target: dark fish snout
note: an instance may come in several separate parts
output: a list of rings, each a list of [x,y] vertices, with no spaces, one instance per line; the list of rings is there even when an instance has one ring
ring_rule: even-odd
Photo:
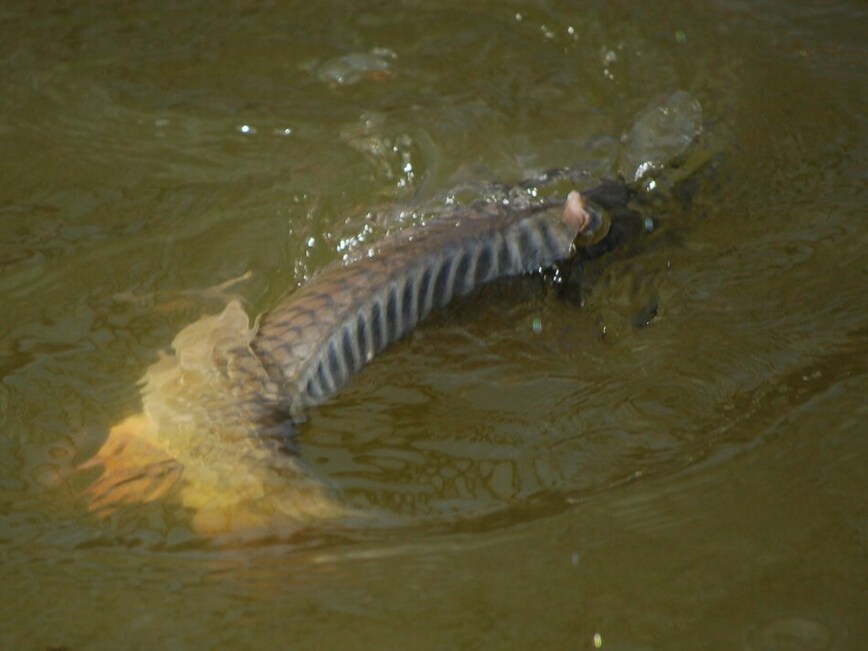
[[[578,236],[576,240],[577,245],[587,246],[598,242],[605,237],[608,232],[611,221],[607,211],[597,204],[591,201],[586,200],[584,208],[589,218],[587,225]]]

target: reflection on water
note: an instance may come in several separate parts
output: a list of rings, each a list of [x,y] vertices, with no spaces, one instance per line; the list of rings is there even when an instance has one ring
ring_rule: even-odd
[[[190,4],[157,11],[147,3],[111,10],[100,5],[9,3],[0,11],[3,92],[0,102],[0,555],[3,648],[116,648],[134,641],[163,648],[362,647],[589,646],[598,633],[605,648],[856,648],[866,634],[861,609],[865,582],[863,525],[866,316],[864,263],[865,71],[857,27],[865,11],[853,3],[670,3],[665,13],[653,7],[552,2],[459,4],[445,0],[387,9],[375,4],[226,4],[205,13]],[[239,547],[205,545],[192,529],[197,508],[178,486],[148,504],[126,504],[96,518],[82,496],[101,471],[74,472],[106,443],[110,429],[143,411],[138,380],[185,327],[226,307],[205,289],[251,271],[238,293],[252,316],[356,244],[414,220],[452,188],[477,188],[575,164],[600,174],[617,170],[620,137],[650,101],[687,90],[702,105],[703,139],[714,153],[713,169],[674,197],[645,206],[654,227],[641,244],[587,266],[580,307],[529,281],[496,286],[456,305],[389,352],[300,428],[301,464],[341,503],[369,514],[364,521]],[[186,458],[208,472],[207,456]]]

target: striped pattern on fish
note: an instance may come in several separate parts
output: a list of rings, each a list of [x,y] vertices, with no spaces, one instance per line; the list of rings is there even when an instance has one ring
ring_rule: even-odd
[[[562,210],[549,204],[521,210],[489,205],[434,220],[423,227],[405,231],[381,243],[372,254],[349,264],[332,266],[278,302],[261,320],[257,334],[250,344],[271,379],[277,383],[293,417],[299,417],[305,407],[321,403],[344,385],[347,380],[387,346],[407,334],[434,309],[446,305],[453,297],[465,295],[486,282],[545,268],[572,255],[576,238],[593,219],[579,193],[571,192]]]

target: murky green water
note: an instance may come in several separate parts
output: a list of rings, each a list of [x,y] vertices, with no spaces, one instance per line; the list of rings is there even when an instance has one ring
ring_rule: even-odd
[[[458,2],[186,3],[175,6],[8,2],[0,9],[0,511],[0,649],[235,648],[588,648],[622,649],[857,649],[866,640],[866,409],[868,342],[864,5],[858,2],[735,2],[682,3]],[[532,280],[496,286],[448,309],[384,355],[299,429],[304,461],[343,501],[369,515],[364,521],[311,528],[287,540],[255,539],[246,546],[203,540],[191,529],[189,512],[171,497],[96,517],[81,496],[98,473],[75,470],[102,445],[111,426],[141,408],[137,380],[180,329],[237,295],[256,316],[292,287],[367,239],[412,220],[454,188],[517,180],[547,167],[579,164],[599,175],[618,170],[618,139],[648,103],[681,88],[703,105],[703,146],[714,155],[683,201],[673,197],[654,206],[658,227],[639,247],[611,256],[590,270],[583,308],[558,299]],[[649,301],[659,306],[649,327],[635,327]],[[212,288],[248,273],[249,277],[221,292]]]

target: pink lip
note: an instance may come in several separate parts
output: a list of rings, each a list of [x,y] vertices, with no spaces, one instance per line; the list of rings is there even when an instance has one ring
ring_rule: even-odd
[[[582,233],[587,227],[591,221],[591,216],[586,210],[584,197],[577,191],[571,191],[568,196],[564,208],[562,219],[564,223],[576,230],[576,234]]]

